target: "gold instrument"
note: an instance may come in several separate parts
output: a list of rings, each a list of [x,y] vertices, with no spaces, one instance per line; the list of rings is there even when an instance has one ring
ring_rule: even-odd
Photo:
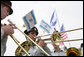
[[[38,36],[39,37],[49,36],[49,35],[52,35],[52,38],[48,38],[48,39],[42,39],[46,41],[46,40],[50,40],[52,41],[58,45],[59,45],[60,42],[76,41],[76,40],[66,40],[66,41],[63,41],[61,40],[61,36],[60,33],[64,33],[64,32],[71,32],[71,31],[79,30],[84,28],[78,28],[78,29],[74,29],[74,30],[68,30],[68,31],[58,32],[58,31],[54,31],[53,34],[44,35],[44,36]],[[32,43],[35,44],[36,46],[41,49],[42,52],[44,52],[47,56],[51,56],[46,52],[28,36],[20,30],[21,30],[17,27],[18,30],[20,31],[22,34],[24,34]],[[17,48],[15,53],[16,55],[20,55],[20,54],[23,55],[23,54],[26,54],[23,52],[23,50],[21,50],[21,48],[19,47]],[[24,47],[25,45],[27,45],[27,47],[28,49],[25,48],[28,51],[31,45],[29,42],[25,42],[20,45]],[[8,20],[11,24],[14,24],[9,20]],[[83,40],[83,39],[77,39],[77,40]],[[53,40],[52,39],[53,38]],[[28,43],[26,44],[26,43]],[[16,27],[16,26],[15,26]],[[58,43],[58,44],[57,43]],[[29,45],[28,44],[29,44]]]
[[[82,38],[80,39],[75,39],[69,40],[61,41],[61,40],[53,42],[55,43],[58,44],[56,43],[65,42],[73,41],[77,41],[84,40]],[[52,40],[52,38],[47,38],[49,39],[43,39],[41,40],[47,41],[48,40]],[[51,42],[47,42],[47,44],[53,43]]]
[[[43,51],[45,50],[36,43],[27,35],[20,30],[19,28],[14,25],[20,32],[24,35],[34,44],[39,48],[40,48],[40,50],[48,56],[51,56],[45,51]],[[17,51],[16,49],[16,53],[20,54],[17,52],[18,49],[21,50],[22,49],[20,49],[18,47]],[[14,24],[9,20],[7,21],[12,24]],[[24,47],[24,44],[23,45]],[[21,53],[22,52],[20,52],[20,53]]]
[[[27,41],[23,42],[21,45],[28,53],[29,48],[30,50],[31,45],[32,44]],[[25,55],[25,53],[21,48],[20,46],[16,49],[15,54],[17,56],[21,56]]]
[[[21,46],[24,47],[24,48],[27,52],[30,48],[32,44],[32,42],[28,41],[26,41],[22,43]],[[16,49],[15,54],[17,56],[21,56],[25,54],[25,53],[20,47],[20,46]],[[46,39],[42,39],[42,40],[47,41],[47,40],[51,40],[56,42],[56,41],[55,37],[56,38],[60,37],[60,34],[56,34],[57,31],[53,32],[53,39],[51,38]],[[55,34],[55,35],[54,36],[54,34]],[[59,40],[60,40],[60,39],[59,38]],[[56,44],[57,44],[58,43],[56,43]]]
[[[37,36],[39,37],[50,36],[51,35],[52,37],[53,38],[43,39],[44,41],[49,40],[53,41],[52,42],[48,42],[49,44],[53,42],[57,45],[58,45],[62,42],[64,42],[75,41],[84,40],[81,38],[82,39],[78,39],[68,40],[62,41],[61,37],[61,33],[74,31],[84,29],[82,28],[76,28],[78,29],[69,30],[60,32],[56,31],[53,32],[53,34],[43,35],[44,36]]]
[[[52,36],[53,38],[41,39],[45,41],[51,40],[52,42],[49,43],[49,42],[47,44],[50,44],[51,43],[54,42],[56,45],[59,45],[61,42],[68,42],[68,41],[79,41],[79,40],[83,40],[83,39],[73,39],[73,40],[66,40],[66,41],[61,41],[61,35],[60,34],[56,34],[57,33],[57,31],[54,31]],[[16,52],[15,52],[16,56],[20,56],[21,55],[21,56],[25,54],[21,49],[21,48],[19,47],[16,49]],[[27,47],[28,49],[26,49],[28,51],[30,48],[32,44],[32,42],[26,41],[29,42],[29,43],[26,43],[29,44],[29,47]],[[23,46],[25,45],[25,43],[20,44]],[[31,44],[30,43],[31,43]]]
[[[30,45],[28,41],[26,41],[21,44],[20,43],[13,35],[10,35],[10,36],[16,43],[19,47],[21,51],[19,53],[18,49],[15,53],[16,56],[21,56],[25,54],[28,56],[30,56],[27,51],[29,50]],[[18,54],[17,52],[18,50]]]
[[[44,39],[40,39],[46,41],[51,40],[53,42],[57,42],[59,40],[60,41],[61,40],[61,36],[59,32],[58,34],[58,31],[54,31],[51,37],[51,38]]]
[[[60,33],[58,31],[54,31],[52,36],[53,40],[53,42],[57,45],[58,45],[62,42],[61,37]],[[57,42],[57,41],[61,41],[61,42]]]
[[[83,29],[84,28],[76,28],[78,29],[67,30],[67,31],[58,32],[55,34],[59,33],[70,32]],[[43,37],[48,36],[52,35],[51,36],[54,34],[49,34],[40,36],[37,37]]]
[[[21,44],[25,44],[24,45],[20,45],[20,42],[13,36],[15,35],[10,35],[10,36],[19,47],[23,52],[21,52],[21,53],[17,55],[17,53],[14,55],[18,56],[19,55],[20,56],[24,54],[24,53],[28,56],[30,56],[27,51],[28,51],[28,50],[30,46],[29,42],[27,41],[26,41]],[[6,24],[1,24],[2,26],[6,26]],[[25,45],[25,47],[23,46]],[[6,35],[6,37],[7,37],[7,36]]]
[[[82,56],[82,54],[80,50],[74,47],[69,48],[66,52],[66,56]]]

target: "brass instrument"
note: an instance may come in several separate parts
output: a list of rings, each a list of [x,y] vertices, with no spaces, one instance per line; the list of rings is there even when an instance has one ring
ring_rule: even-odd
[[[28,41],[26,41],[21,44],[20,43],[13,35],[10,35],[10,36],[16,43],[19,47],[21,51],[19,53],[18,49],[15,53],[16,56],[21,56],[25,54],[28,56],[30,56],[27,51],[29,50],[30,45]],[[18,50],[18,54],[17,52]]]
[[[75,39],[62,41],[61,38],[60,32],[56,31],[54,31],[52,35],[52,38],[42,39],[42,40],[46,41],[51,40],[51,42],[47,42],[47,44],[49,44],[53,42],[57,45],[58,45],[62,42],[64,42],[75,41],[84,40],[82,38],[78,39]]]
[[[63,31],[63,32],[54,31],[53,34],[45,35],[44,36],[40,36],[41,37],[52,35],[52,38],[44,39],[44,40],[50,40],[57,44],[58,46],[60,42],[68,42],[68,40],[67,41],[63,41],[61,40],[61,36],[60,33],[64,33],[64,32],[71,32],[71,31],[79,30],[84,28],[78,28],[78,29],[74,29],[74,30]],[[44,52],[47,56],[51,56],[46,52],[37,44],[31,38],[24,33],[17,27],[18,30],[23,34],[34,44],[39,48],[41,49],[42,52]],[[19,47],[16,49],[16,52],[15,51],[16,55],[20,55],[20,54],[23,55],[24,53],[20,48],[20,47]],[[27,47],[28,49],[27,50],[29,50],[29,48],[31,46],[31,44],[28,46],[28,44],[27,44]],[[27,42],[25,42],[23,44],[21,44],[24,47],[26,44],[25,43],[27,43]],[[8,20],[11,24],[13,24],[10,20]],[[78,39],[78,40],[83,40],[83,39]],[[73,40],[69,40],[69,41],[73,41]],[[74,40],[75,42],[76,40]],[[23,54],[21,54],[23,52]],[[52,39],[53,38],[53,40]],[[16,26],[15,26],[16,27]],[[39,37],[39,36],[38,36]]]
[[[20,30],[19,28],[14,25],[20,32],[24,35],[34,44],[39,48],[40,48],[40,50],[48,56],[51,56],[45,51],[43,51],[45,50],[36,43],[27,35]],[[16,52],[17,53],[19,54],[22,53],[17,51],[19,49],[20,50],[22,50],[18,47],[17,49]],[[14,24],[9,20],[7,21],[12,24]],[[23,44],[22,44],[23,46],[25,45]],[[23,54],[24,54],[24,53],[23,52]]]
[[[76,28],[78,29],[67,30],[67,31],[58,32],[55,34],[59,33],[70,32],[83,29],[84,28]],[[51,36],[54,34],[49,34],[40,36],[37,37],[43,37],[48,36],[52,35]]]
[[[23,53],[22,52],[19,54],[20,57],[22,55],[25,53],[27,56],[30,56],[27,51],[28,51],[29,47],[30,47],[30,45],[28,41],[26,41],[21,44],[24,44],[25,43],[25,47],[24,47],[24,45],[20,45],[20,42],[14,37],[14,35],[9,35],[19,47],[23,51]],[[1,24],[2,26],[6,26],[6,24]],[[18,56],[17,54],[14,55]],[[7,36],[6,36],[7,37]],[[26,47],[26,48],[25,48]]]
[[[30,48],[32,44],[32,42],[28,41],[26,41],[22,43],[21,45],[23,48],[24,46],[27,51],[30,49]],[[51,38],[46,39],[42,39],[42,40],[47,41],[47,40],[51,40],[56,42],[57,40],[56,38],[60,37],[60,35],[61,34],[54,34],[58,31],[54,31],[53,33],[53,37],[52,35],[53,39]],[[18,47],[15,52],[16,57],[17,56],[21,56],[25,54],[26,53],[22,50],[20,49],[22,48]],[[60,40],[62,38],[58,39]],[[58,43],[56,43],[56,44],[57,44]],[[26,45],[27,46],[25,46],[25,45]],[[29,45],[29,46],[28,47],[28,45]]]
[[[44,39],[40,39],[46,41],[51,40],[51,41],[56,43],[57,44],[56,42],[59,41],[61,41],[61,37],[60,33],[57,32],[59,31],[54,31],[51,37],[51,38]]]
[[[67,40],[63,41],[59,40],[60,41],[55,41],[54,43],[66,42],[73,41],[78,41],[83,40],[82,37],[81,39],[77,39]],[[44,41],[51,40],[52,42],[52,38],[47,38],[49,39],[43,39]],[[51,42],[47,42],[47,44],[53,43]]]
[[[49,40],[53,41],[50,43],[54,42],[56,45],[60,45],[61,41],[62,43],[61,36],[60,32],[56,31],[54,31],[51,37],[53,38],[43,39],[44,41]]]
[[[58,31],[54,31],[52,36],[53,40],[53,42],[57,45],[58,45],[62,42],[61,37],[61,35]],[[57,41],[61,41],[61,42],[57,42]]]
[[[83,40],[83,39],[73,39],[73,40],[65,40],[65,41],[61,41],[61,35],[60,34],[56,34],[57,31],[55,31],[53,32],[53,36],[52,36],[53,38],[41,39],[45,41],[51,40],[52,42],[49,43],[49,42],[47,44],[50,44],[50,43],[54,42],[56,45],[59,45],[61,42],[68,42],[68,41],[79,41],[79,40]],[[21,50],[21,48],[19,47],[16,50],[15,54],[16,54],[16,56],[20,56],[20,55],[22,56],[22,55],[24,55],[25,53]],[[32,44],[32,42],[28,41],[24,43],[24,42],[21,44],[23,47],[26,43],[29,44],[29,47],[27,47],[28,49],[26,49],[28,51],[29,50]],[[27,42],[28,42],[28,43]],[[31,43],[31,44],[30,43]]]
[[[29,48],[30,50],[31,45],[32,44],[27,41],[23,42],[21,45],[28,53]],[[15,54],[17,56],[23,56],[25,53],[21,48],[20,46],[16,49]]]
[[[82,54],[80,50],[74,47],[69,48],[66,52],[66,56],[82,56]]]

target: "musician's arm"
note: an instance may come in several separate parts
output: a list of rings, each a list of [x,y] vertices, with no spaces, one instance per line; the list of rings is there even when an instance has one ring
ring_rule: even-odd
[[[1,27],[1,40],[2,40],[4,33],[3,29]]]
[[[34,56],[46,56],[37,46],[36,49]],[[43,48],[47,53],[51,55],[51,53],[48,47],[46,46],[43,47]]]

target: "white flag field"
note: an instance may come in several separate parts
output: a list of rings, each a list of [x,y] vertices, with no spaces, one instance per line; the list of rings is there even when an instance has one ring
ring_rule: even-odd
[[[34,13],[33,9],[32,11],[31,11],[27,14],[25,14],[27,15],[23,17],[24,22],[28,31],[32,28],[35,27],[33,26],[37,24],[37,23]]]
[[[40,24],[40,27],[48,33],[50,33],[51,27],[51,26],[47,24],[43,19]]]

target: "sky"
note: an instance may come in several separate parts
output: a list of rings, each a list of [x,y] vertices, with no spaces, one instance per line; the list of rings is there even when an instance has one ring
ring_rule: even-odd
[[[5,23],[8,24],[7,20],[10,19],[18,28],[24,32],[24,30],[27,28],[23,27],[24,21],[23,22],[23,17],[33,9],[34,11],[37,22],[37,24],[35,26],[38,28],[39,34],[38,36],[45,35],[49,33],[43,32],[44,31],[40,28],[39,24],[40,25],[41,20],[43,20],[49,24],[50,24],[50,21],[53,11],[56,10],[58,19],[61,27],[61,24],[63,24],[65,28],[66,32],[68,30],[70,30],[78,28],[83,28],[83,1],[12,1],[12,7],[13,11],[14,11],[12,15],[8,16],[6,19],[1,22],[1,23]],[[10,37],[9,35],[8,37],[7,45],[7,49],[5,55],[6,56],[15,56],[15,51],[18,46]],[[83,39],[83,30],[77,30],[79,31],[67,32],[68,38],[67,40],[71,39]],[[75,47],[79,48],[81,43],[83,43],[83,41],[81,40],[82,41],[77,41],[64,43],[66,47]],[[14,35],[21,43],[25,41],[26,40],[23,34],[18,31],[19,30],[14,30],[15,34],[14,32]],[[51,44],[46,45],[49,47],[52,52],[53,48]],[[51,36],[46,37],[48,36],[42,38],[47,38]],[[57,29],[59,29],[58,27]]]

